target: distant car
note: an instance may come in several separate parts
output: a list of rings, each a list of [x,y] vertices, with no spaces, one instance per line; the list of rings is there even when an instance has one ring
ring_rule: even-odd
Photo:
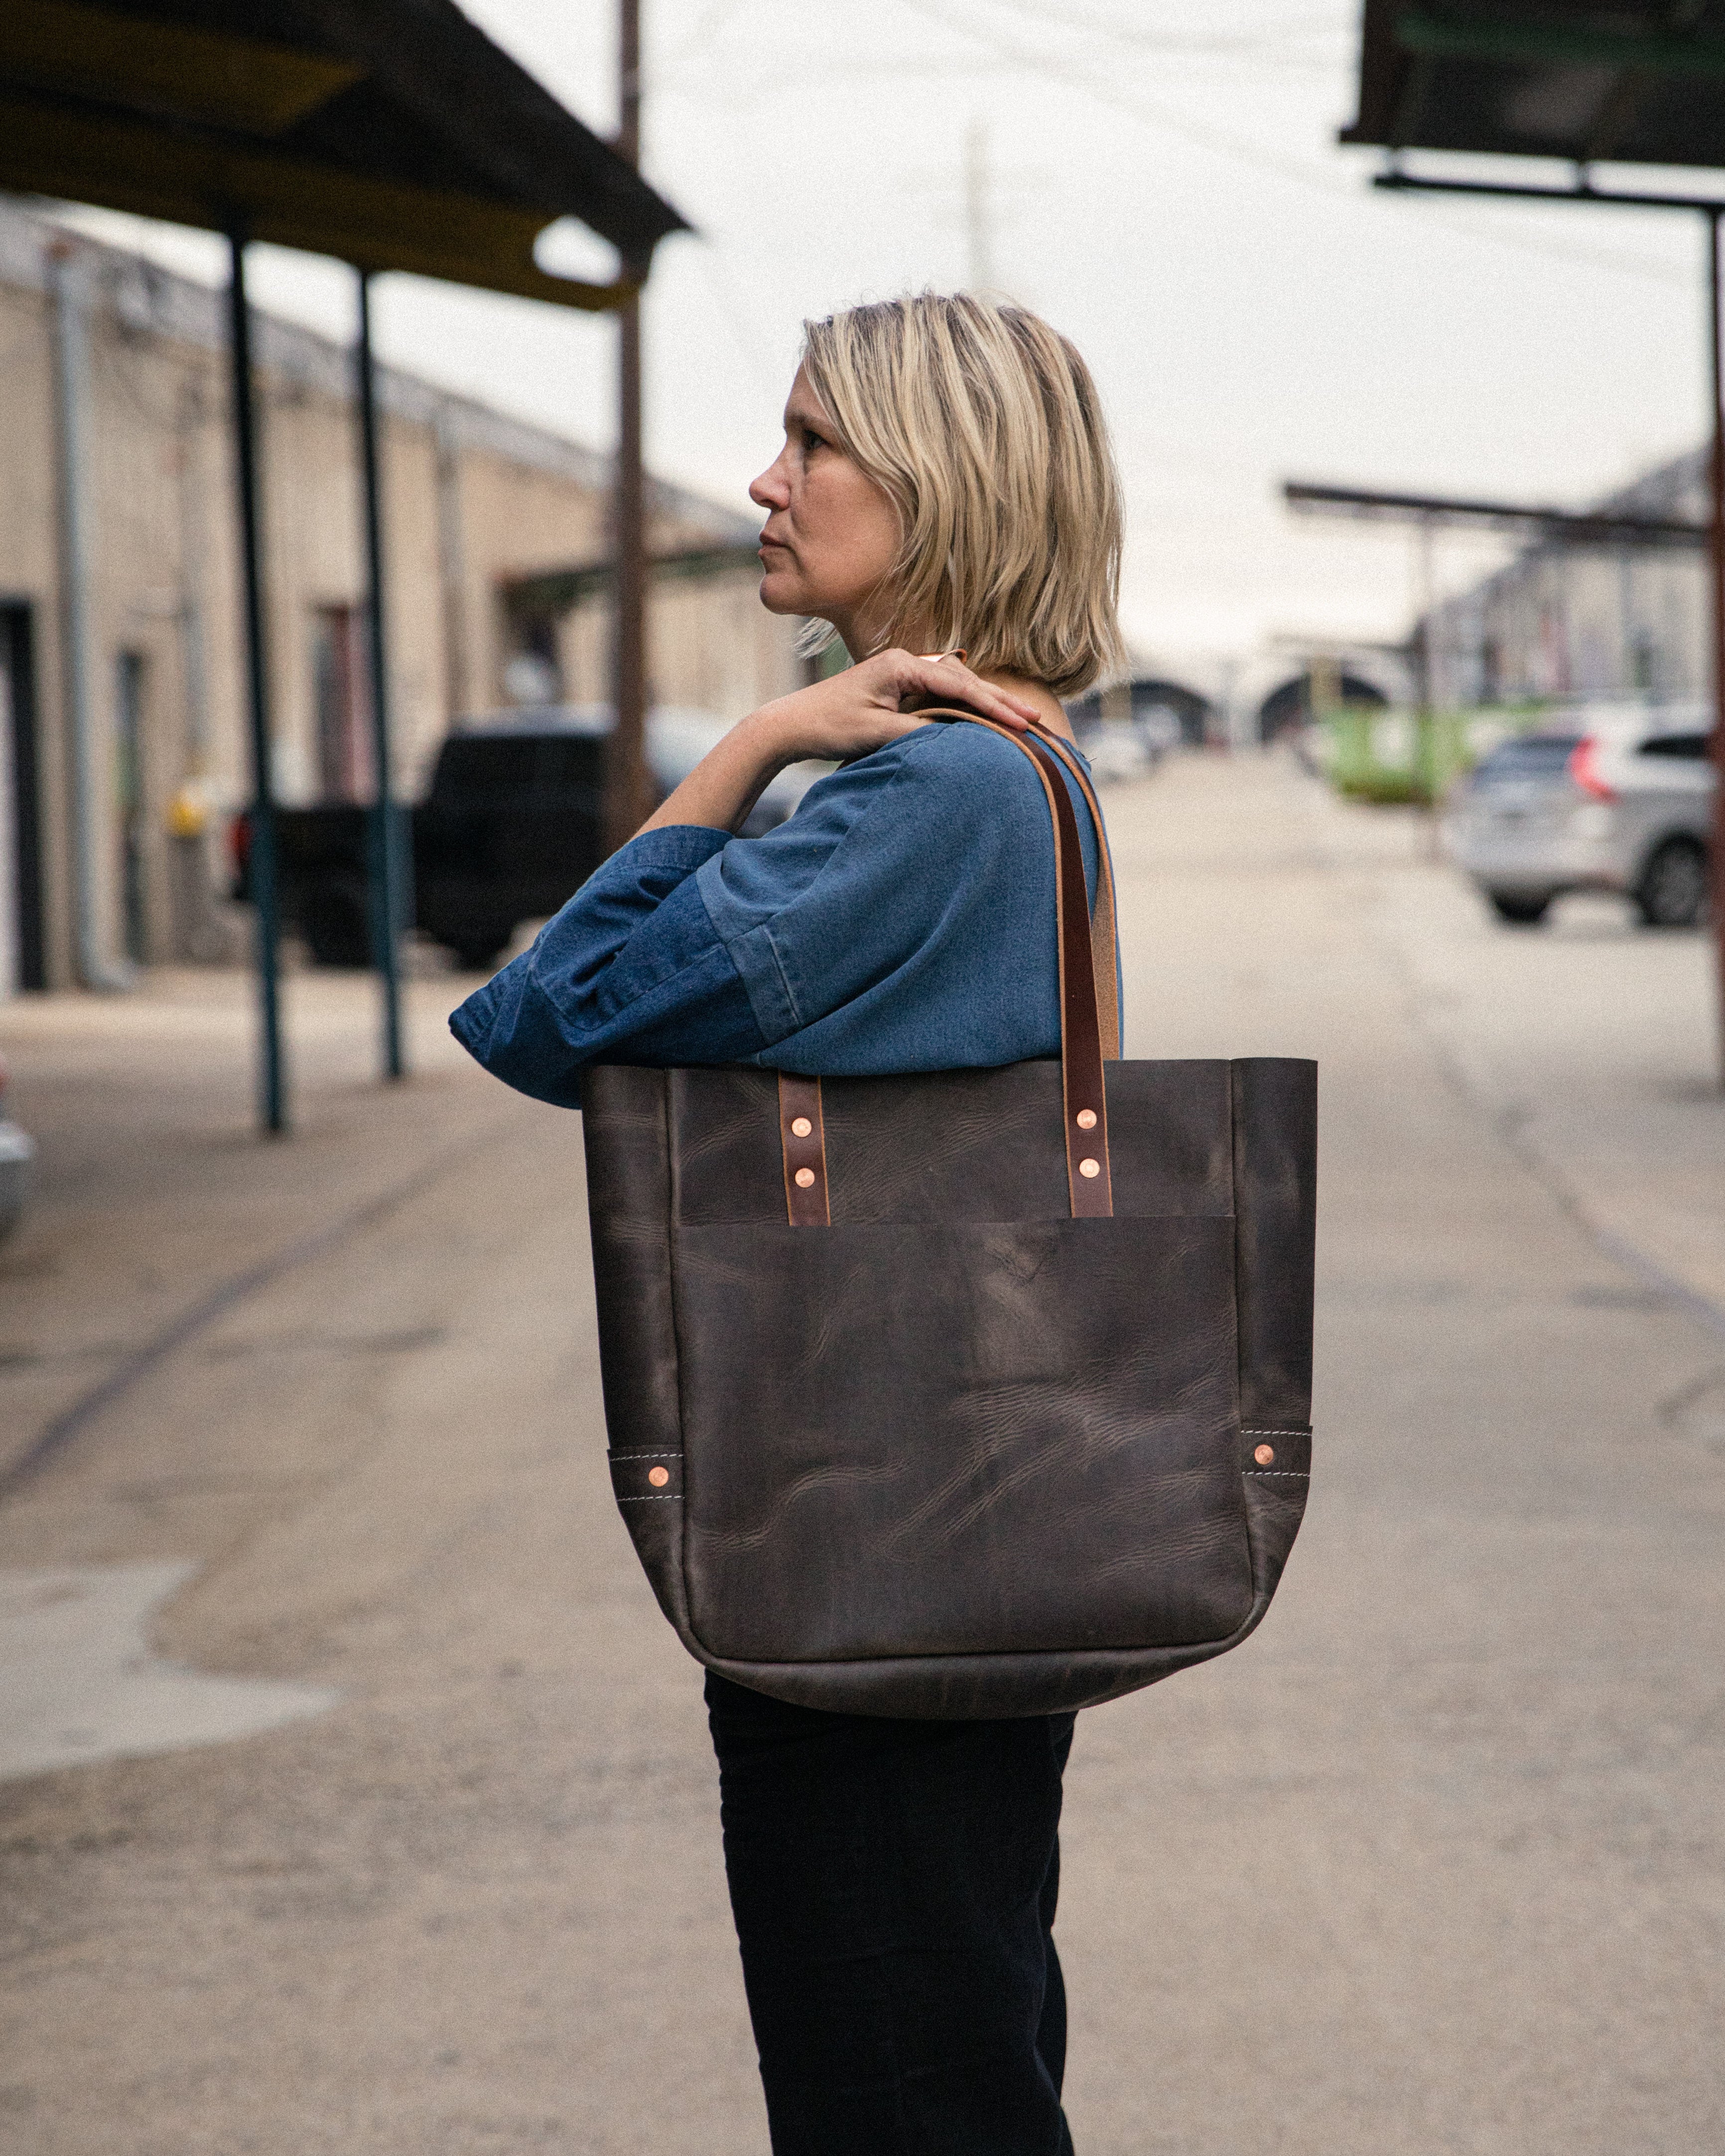
[[[30,1137],[17,1125],[0,1116],[0,1240],[17,1226],[23,1211],[34,1147]],[[9,1075],[3,1059],[0,1059],[0,1097],[3,1095]]]
[[[1153,769],[1183,740],[1178,713],[1165,703],[1154,703],[1126,718],[1101,718],[1099,701],[1092,694],[1066,706],[1075,737],[1091,766],[1093,778],[1101,783],[1138,778]]]
[[[466,721],[441,743],[426,797],[411,808],[413,923],[473,970],[492,967],[521,923],[554,914],[603,859],[601,823],[604,746],[612,718],[604,708],[553,706],[519,709]],[[357,968],[371,963],[367,871],[370,810],[361,805],[328,803],[275,811],[278,886],[282,916],[300,930],[316,963]],[[667,795],[728,730],[726,721],[705,711],[655,706],[648,721],[646,752],[658,798]],[[823,766],[798,765],[778,773],[742,826],[742,835],[757,836],[787,819]],[[235,899],[250,899],[250,819],[241,814],[230,832]]]
[[[1661,928],[1692,927],[1707,915],[1712,803],[1715,783],[1705,714],[1697,711],[1624,716],[1579,713],[1568,726],[1510,737],[1482,759],[1454,796],[1444,824],[1446,849],[1506,922],[1532,925],[1543,921],[1553,899],[1567,891],[1590,890],[1620,893],[1632,901],[1644,924]]]

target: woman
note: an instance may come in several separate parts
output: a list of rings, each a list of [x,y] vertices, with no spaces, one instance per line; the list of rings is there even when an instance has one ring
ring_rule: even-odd
[[[918,710],[958,704],[1019,732],[1029,723],[1068,736],[1061,705],[1117,659],[1118,490],[1094,386],[1076,351],[1032,314],[970,298],[922,295],[811,322],[785,413],[785,448],[750,490],[764,511],[762,603],[830,626],[855,662],[847,671],[765,706],[739,723],[518,958],[454,1014],[456,1034],[492,1072],[534,1096],[573,1107],[587,1065],[745,1063],[821,1076],[989,1066],[1060,1051],[1051,831],[1040,780],[1023,754],[984,727],[923,720]],[[910,1722],[825,1712],[776,1702],[709,1672],[706,1696],[720,1770],[726,1861],[776,2156],[1054,2156],[1071,2148],[1060,2105],[1065,2003],[1053,1941],[1061,1776],[1072,1736],[1070,1714],[994,1722]],[[805,757],[838,762],[785,825],[755,840],[732,836],[776,772]],[[1070,781],[1093,901],[1100,836]]]

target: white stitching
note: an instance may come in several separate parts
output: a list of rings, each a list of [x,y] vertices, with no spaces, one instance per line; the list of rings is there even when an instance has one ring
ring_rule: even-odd
[[[1244,1471],[1247,1476],[1257,1479],[1291,1479],[1310,1480],[1309,1473],[1299,1471],[1249,1469]]]
[[[683,1456],[679,1451],[658,1452],[639,1451],[636,1452],[613,1453],[608,1456],[613,1461],[619,1461],[643,1459],[677,1459]]]
[[[673,1492],[646,1496],[619,1496],[616,1501],[619,1505],[634,1502],[680,1502],[682,1493]]]
[[[1269,1436],[1305,1437],[1312,1434],[1308,1428],[1291,1429],[1258,1429],[1242,1426],[1241,1435],[1246,1436]]]

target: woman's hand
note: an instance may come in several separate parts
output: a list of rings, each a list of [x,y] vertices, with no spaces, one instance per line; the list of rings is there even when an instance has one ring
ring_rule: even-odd
[[[760,708],[747,722],[773,738],[784,764],[807,759],[843,761],[869,753],[926,723],[919,711],[928,707],[958,704],[1019,732],[1041,715],[1037,706],[994,687],[971,671],[954,654],[916,655],[901,649],[890,649],[864,660],[845,671]]]
[[[786,766],[804,760],[842,762],[867,754],[926,724],[921,710],[957,703],[1019,732],[1043,715],[1036,706],[984,682],[953,654],[916,655],[895,649],[875,655],[839,674],[762,706],[734,726],[642,827],[643,830],[688,824],[732,831],[742,824],[768,784]]]

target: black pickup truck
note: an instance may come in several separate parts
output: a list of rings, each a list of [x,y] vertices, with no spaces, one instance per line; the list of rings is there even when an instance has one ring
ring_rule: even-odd
[[[425,799],[412,806],[413,924],[473,970],[490,968],[521,923],[548,917],[565,902],[602,860],[603,761],[610,714],[578,707],[553,706],[471,722],[444,740]],[[276,809],[278,880],[282,919],[300,929],[315,963],[339,968],[370,963],[367,878],[368,809],[360,805],[334,804]],[[662,798],[725,732],[724,722],[705,712],[656,709],[649,721],[648,759]],[[750,834],[771,828],[792,811],[814,773],[799,767],[776,779],[743,829]],[[250,821],[244,814],[233,824],[234,897],[248,901]]]

